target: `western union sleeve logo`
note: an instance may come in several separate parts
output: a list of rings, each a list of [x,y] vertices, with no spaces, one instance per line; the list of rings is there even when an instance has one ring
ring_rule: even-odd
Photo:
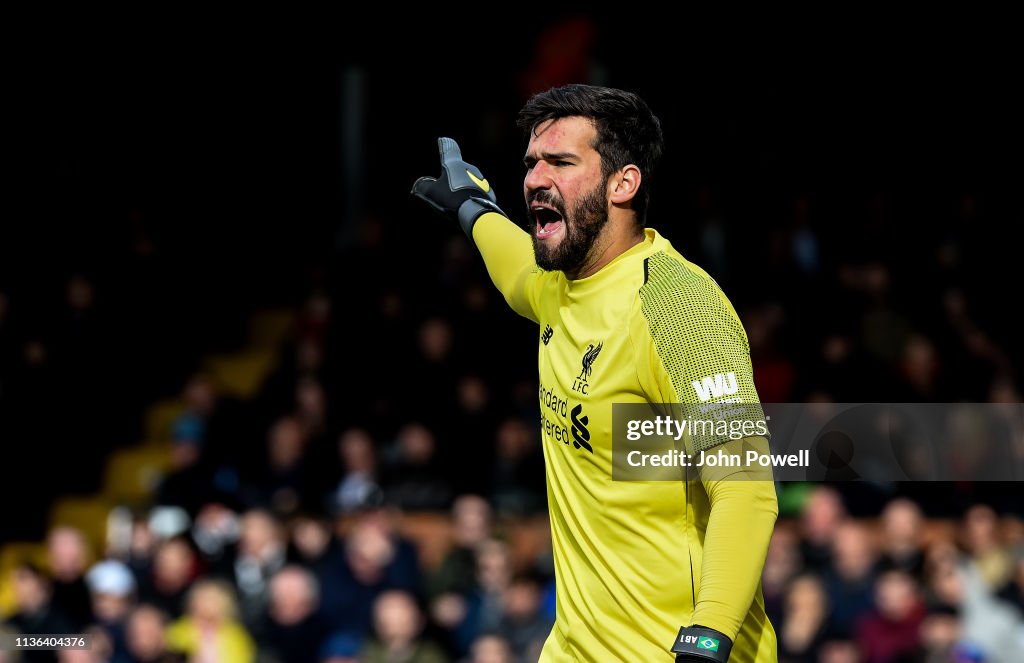
[[[737,393],[739,389],[735,373],[729,372],[724,374],[720,373],[713,376],[704,377],[699,381],[696,380],[691,383],[698,397],[702,403],[707,402],[713,398],[719,398],[726,395],[731,396]]]

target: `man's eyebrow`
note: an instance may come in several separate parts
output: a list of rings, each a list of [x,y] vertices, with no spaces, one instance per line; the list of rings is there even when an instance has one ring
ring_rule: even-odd
[[[541,152],[538,158],[548,161],[556,160],[579,159],[577,154],[570,152],[562,152],[558,153],[546,152]],[[528,153],[524,157],[524,161],[536,160],[538,157]]]

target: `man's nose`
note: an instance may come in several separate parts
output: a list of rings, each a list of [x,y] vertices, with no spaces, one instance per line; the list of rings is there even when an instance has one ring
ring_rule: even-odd
[[[540,189],[546,189],[550,188],[552,184],[548,165],[544,161],[539,161],[528,171],[524,181],[524,186],[527,192],[534,191]]]

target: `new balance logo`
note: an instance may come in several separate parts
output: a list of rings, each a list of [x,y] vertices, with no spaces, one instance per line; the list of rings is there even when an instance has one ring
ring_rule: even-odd
[[[720,398],[723,396],[732,396],[738,392],[738,385],[734,371],[724,374],[720,373],[713,376],[704,377],[699,381],[692,381],[692,385],[697,395],[701,402],[707,402],[713,398]]]
[[[541,335],[541,339],[544,345],[548,344],[553,335],[553,329],[548,325],[547,325]]]

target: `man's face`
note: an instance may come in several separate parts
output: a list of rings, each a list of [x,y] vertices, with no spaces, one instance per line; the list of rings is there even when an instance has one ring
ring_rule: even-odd
[[[580,117],[567,117],[540,123],[532,133],[524,160],[527,170],[524,182],[524,194],[529,217],[533,222],[533,240],[536,262],[543,270],[573,272],[583,266],[598,236],[608,220],[607,183],[601,172],[601,157],[593,147],[596,137],[596,129],[590,120]]]

